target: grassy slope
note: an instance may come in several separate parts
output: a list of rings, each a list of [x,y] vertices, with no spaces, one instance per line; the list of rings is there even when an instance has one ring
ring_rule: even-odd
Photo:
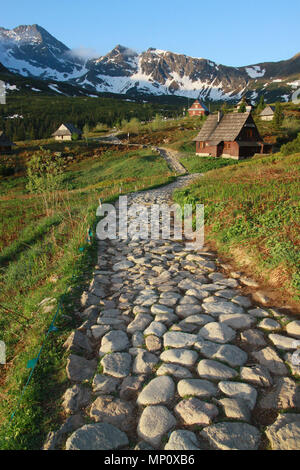
[[[291,296],[299,299],[300,280],[299,273],[300,264],[299,245],[299,174],[300,154],[283,157],[279,155],[259,156],[244,162],[208,172],[200,179],[189,187],[176,193],[175,200],[180,203],[205,203],[205,209],[206,239],[214,243],[219,251],[243,267],[247,266],[250,271],[257,277]]]
[[[120,185],[123,193],[164,183],[173,178],[165,161],[147,149],[128,152],[110,151],[72,164],[66,169],[64,185],[66,189],[60,192],[48,218],[40,197],[26,194],[24,175],[13,177],[14,184],[10,185],[10,177],[0,179],[6,195],[0,196],[0,204],[2,217],[0,270],[0,303],[28,319],[28,323],[16,315],[6,314],[0,309],[0,339],[6,342],[8,349],[8,364],[0,370],[0,426],[0,449],[36,449],[40,447],[49,428],[60,419],[57,403],[65,387],[64,354],[62,344],[74,326],[74,313],[78,299],[95,263],[95,245],[90,246],[85,243],[86,231],[89,226],[95,228],[95,214],[99,196],[104,202],[118,197]],[[25,363],[36,356],[55,310],[48,312],[37,308],[38,303],[46,297],[60,298],[67,288],[68,292],[63,301],[63,312],[71,316],[69,321],[61,318],[58,322],[59,332],[52,333],[44,349],[41,359],[12,424],[8,426],[9,415],[14,409],[29,373]],[[82,253],[79,247],[86,247]],[[20,321],[28,324],[20,326]]]

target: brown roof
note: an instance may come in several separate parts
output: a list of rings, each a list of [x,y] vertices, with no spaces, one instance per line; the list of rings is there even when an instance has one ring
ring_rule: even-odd
[[[234,141],[237,137],[250,115],[250,111],[246,113],[235,113],[225,114],[218,124],[218,115],[214,114],[209,116],[205,122],[199,133],[194,140],[197,141],[210,141],[211,145],[216,145],[222,141]]]
[[[5,134],[3,131],[0,131],[0,146],[8,146],[8,147],[13,145],[13,144]]]
[[[76,134],[81,135],[81,131],[72,124],[70,123],[63,123],[59,128],[57,131],[52,134],[52,136],[56,136],[69,135]],[[64,125],[66,129],[60,129],[60,128],[63,124]]]

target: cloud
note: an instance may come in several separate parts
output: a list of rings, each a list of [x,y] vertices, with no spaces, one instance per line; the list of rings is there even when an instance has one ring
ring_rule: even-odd
[[[99,57],[99,53],[97,53],[97,51],[91,48],[87,48],[83,46],[79,46],[79,47],[73,49],[69,51],[69,54],[74,57],[86,61],[90,59],[96,58]]]

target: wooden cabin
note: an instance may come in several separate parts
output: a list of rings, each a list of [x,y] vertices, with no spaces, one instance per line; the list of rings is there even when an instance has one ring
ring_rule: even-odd
[[[51,135],[58,141],[71,141],[72,139],[73,134],[77,134],[80,140],[82,136],[82,132],[72,124],[70,123],[64,123]]]
[[[271,145],[263,142],[252,116],[250,112],[244,113],[232,113],[223,115],[219,110],[218,114],[214,114],[209,116],[203,125],[199,133],[194,140],[196,143],[196,155],[203,156],[209,156],[238,159],[252,156],[257,153],[269,153],[273,150]]]
[[[13,144],[6,135],[3,131],[0,131],[0,153],[2,154],[11,153],[13,145]]]
[[[266,121],[272,121],[274,117],[275,111],[275,107],[269,105],[264,108],[264,109],[259,115],[260,119]]]
[[[208,115],[209,113],[209,112],[205,105],[198,100],[195,100],[191,107],[188,110],[189,115],[192,116],[197,116]]]

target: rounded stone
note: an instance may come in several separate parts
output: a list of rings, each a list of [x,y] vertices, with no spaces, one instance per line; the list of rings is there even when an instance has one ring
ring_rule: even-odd
[[[174,382],[171,377],[167,376],[162,376],[154,379],[147,385],[144,388],[138,396],[137,405],[151,405],[166,404],[170,402],[174,398],[175,390],[175,386]]]
[[[171,433],[168,443],[165,446],[164,450],[199,450],[199,444],[196,436],[193,432],[185,430],[176,430]]]
[[[127,353],[122,353],[118,352],[116,353],[108,354],[102,358],[101,363],[103,367],[104,373],[118,378],[123,378],[130,374],[131,366],[131,355]]]
[[[232,379],[238,375],[237,371],[217,361],[206,359],[199,361],[197,370],[200,377],[211,380],[221,381],[220,380]]]
[[[130,345],[127,334],[123,331],[121,330],[112,330],[103,337],[102,339],[100,351],[102,353],[115,352],[122,351],[129,348]]]
[[[197,379],[184,379],[180,380],[177,386],[178,393],[181,397],[192,396],[200,397],[204,398],[217,395],[217,387],[212,383],[207,380]]]
[[[236,398],[244,400],[248,405],[251,410],[254,408],[256,402],[257,394],[256,389],[252,386],[244,383],[236,382],[224,381],[220,381],[218,384],[219,389],[226,395],[232,398]]]
[[[98,423],[86,425],[75,431],[68,439],[66,443],[66,450],[115,450],[127,446],[129,443],[128,439],[125,433],[121,431],[114,426],[107,423]]]
[[[186,425],[203,425],[203,426],[211,424],[213,418],[215,418],[218,414],[218,410],[216,406],[212,404],[201,401],[193,396],[192,398],[186,399],[179,402],[174,409],[174,411],[182,420]]]
[[[260,442],[260,433],[257,428],[246,423],[224,422],[223,423],[219,423],[207,427],[199,433],[200,435],[210,443],[215,449],[226,450],[257,450]]]
[[[199,334],[206,339],[215,342],[223,344],[228,342],[234,339],[236,334],[234,330],[228,326],[222,323],[212,322],[210,322],[200,329]]]
[[[185,349],[170,349],[165,351],[160,355],[160,359],[165,362],[175,363],[188,367],[193,366],[196,361],[198,357],[198,355],[196,351]]]
[[[286,325],[286,330],[289,335],[296,338],[300,339],[300,320],[296,320],[291,322]]]
[[[176,425],[176,420],[175,418],[166,407],[158,405],[159,406],[150,406],[146,407],[141,416],[138,425],[137,430],[139,437],[153,446],[157,447],[160,445],[162,437]]]

